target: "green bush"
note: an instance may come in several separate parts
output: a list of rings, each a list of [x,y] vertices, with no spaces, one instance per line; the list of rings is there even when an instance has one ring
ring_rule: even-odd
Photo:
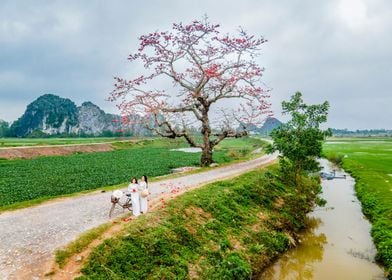
[[[234,252],[229,254],[222,260],[218,266],[216,273],[219,276],[213,277],[217,275],[211,275],[211,279],[225,279],[229,280],[234,279],[249,279],[252,272],[252,268],[245,258],[241,257],[237,252]]]
[[[344,155],[340,153],[332,152],[328,154],[328,159],[332,162],[338,166],[342,166]]]

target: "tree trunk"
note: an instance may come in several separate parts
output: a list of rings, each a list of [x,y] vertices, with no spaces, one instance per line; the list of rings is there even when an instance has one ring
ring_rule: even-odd
[[[212,159],[212,149],[213,147],[210,141],[211,130],[209,122],[208,113],[208,108],[206,105],[206,109],[203,111],[202,118],[202,127],[201,131],[203,138],[203,146],[202,151],[201,162],[200,163],[202,167],[208,166],[213,162]]]
[[[202,151],[201,160],[201,166],[204,167],[209,166],[212,162],[213,164],[212,155],[212,150],[208,144],[208,147],[203,147]]]

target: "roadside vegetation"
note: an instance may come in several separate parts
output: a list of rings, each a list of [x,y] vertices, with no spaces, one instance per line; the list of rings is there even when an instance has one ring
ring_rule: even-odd
[[[27,160],[22,159],[14,160],[0,160],[0,210],[10,209],[28,206],[54,197],[86,191],[104,187],[122,184],[128,182],[131,176],[141,177],[144,173],[154,177],[169,174],[173,168],[199,165],[200,153],[188,153],[177,151],[170,151],[170,149],[187,146],[183,140],[175,141],[157,139],[155,140],[141,140],[137,142],[122,142],[114,143],[115,151],[83,154],[75,154],[67,156],[57,156],[43,157]],[[252,150],[262,146],[264,142],[259,139],[246,138],[240,139],[229,139],[225,140],[215,154],[213,159],[219,164],[225,163],[242,158],[248,158]],[[236,158],[230,155],[233,153],[239,154]]]
[[[355,189],[358,197],[362,204],[362,211],[370,220],[372,224],[372,235],[377,251],[376,260],[384,264],[389,274],[389,279],[392,279],[392,138],[386,138],[371,139],[367,138],[353,138],[351,139],[337,139],[333,141],[329,141],[324,147],[326,157],[336,163],[341,164],[344,169],[352,174],[356,181]]]
[[[57,250],[55,255],[55,259],[60,268],[64,266],[67,261],[74,255],[83,251],[89,245],[95,240],[99,238],[106,231],[111,227],[111,223],[107,223],[101,225],[86,232],[81,235],[75,240],[67,245],[67,247],[62,249]]]
[[[184,194],[174,200],[162,204],[160,211],[147,214],[126,225],[126,229],[118,236],[106,240],[93,250],[82,271],[84,275],[80,279],[237,279],[246,279],[256,275],[275,258],[289,247],[296,244],[297,235],[306,225],[305,221],[306,213],[312,209],[317,194],[320,190],[318,178],[303,178],[304,190],[300,192],[293,186],[282,182],[276,167],[271,167],[266,170],[257,170],[231,180],[214,183]]]

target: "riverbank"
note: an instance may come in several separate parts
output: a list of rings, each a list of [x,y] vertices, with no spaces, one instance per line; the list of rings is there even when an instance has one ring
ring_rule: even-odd
[[[322,207],[317,207],[308,214],[309,220],[309,227],[301,235],[301,243],[296,247],[289,250],[267,269],[259,279],[266,280],[309,279],[319,280],[340,279],[348,279],[363,280],[376,279],[380,280],[384,279],[384,270],[374,262],[376,251],[370,235],[371,225],[362,213],[360,201],[356,198],[354,188],[355,180],[343,171],[338,169],[326,160],[321,160],[323,171],[328,173],[335,170],[337,178],[322,180],[322,193],[320,197],[328,202]]]
[[[344,169],[348,172],[355,178],[356,182],[355,188],[357,196],[362,204],[362,211],[369,219],[372,224],[371,234],[377,250],[376,260],[385,266],[388,273],[388,279],[392,279],[392,176],[391,172],[392,168],[392,139],[385,138],[381,139],[363,141],[350,139],[349,141],[339,140],[339,142],[325,145],[325,153],[328,158],[342,165]]]
[[[257,275],[275,258],[289,247],[297,243],[298,234],[305,226],[306,213],[313,208],[315,198],[320,188],[318,179],[304,179],[305,189],[309,192],[299,195],[292,186],[283,185],[277,176],[276,166],[267,169],[254,171],[240,176],[235,179],[214,183],[186,193],[167,203],[162,202],[160,211],[148,214],[128,223],[123,231],[118,235],[105,241],[93,250],[82,271],[83,275],[81,279],[99,278],[104,279],[124,278],[131,279],[153,278],[178,279],[188,278],[193,279],[245,279]]]

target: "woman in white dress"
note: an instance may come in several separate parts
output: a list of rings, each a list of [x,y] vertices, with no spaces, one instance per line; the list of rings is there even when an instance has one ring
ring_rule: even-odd
[[[147,176],[143,175],[141,179],[139,184],[140,200],[140,205],[141,213],[147,213],[148,209],[148,181]]]
[[[140,214],[140,199],[139,186],[138,182],[136,178],[132,178],[131,182],[128,187],[128,191],[129,191],[131,195],[132,207],[133,215],[135,216],[139,216]]]

